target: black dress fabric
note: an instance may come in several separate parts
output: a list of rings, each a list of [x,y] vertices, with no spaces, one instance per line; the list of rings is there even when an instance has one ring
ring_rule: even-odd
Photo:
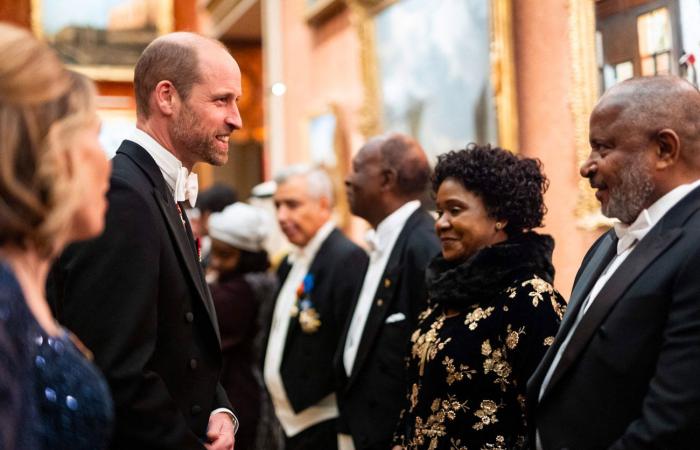
[[[565,309],[565,302],[551,284],[554,272],[551,260],[553,241],[551,237],[530,232],[512,237],[506,241],[483,249],[461,264],[448,263],[439,255],[426,270],[430,305],[421,315],[418,326],[412,336],[406,361],[408,386],[405,404],[393,443],[408,449],[452,450],[495,449],[525,449],[527,440],[525,409],[526,383],[553,340]]]
[[[42,450],[46,449],[99,450],[107,447],[113,424],[113,407],[107,384],[98,369],[86,359],[70,334],[64,330],[61,336],[50,336],[38,324],[26,305],[19,284],[9,268],[0,261],[0,448],[7,450],[23,449]]]

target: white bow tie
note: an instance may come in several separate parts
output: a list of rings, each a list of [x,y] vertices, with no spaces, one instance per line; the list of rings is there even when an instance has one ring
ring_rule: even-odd
[[[365,240],[371,253],[381,254],[380,240],[378,234],[374,229],[369,229],[365,235]]]
[[[174,194],[176,203],[188,201],[191,207],[195,207],[198,191],[198,178],[196,173],[191,173],[184,167],[179,169],[176,181]]]
[[[646,226],[640,229],[636,227],[625,225],[617,222],[614,226],[614,230],[618,238],[617,247],[617,254],[620,255],[628,249],[636,244],[645,234],[646,230]]]

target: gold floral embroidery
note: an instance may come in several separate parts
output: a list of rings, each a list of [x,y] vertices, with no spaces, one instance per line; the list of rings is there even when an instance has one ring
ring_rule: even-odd
[[[431,324],[430,329],[425,334],[421,334],[420,328],[414,332],[411,338],[411,342],[413,342],[412,353],[412,357],[419,359],[419,375],[423,376],[426,362],[435,359],[437,353],[443,349],[446,344],[452,340],[452,338],[448,338],[442,342],[438,336],[438,330],[442,328],[446,316],[443,314]]]
[[[490,400],[483,400],[480,404],[480,409],[474,412],[474,415],[480,420],[471,427],[475,430],[482,430],[484,427],[498,422],[498,418],[496,416],[497,410],[503,405],[497,405],[494,401]]]
[[[505,392],[506,390],[506,386],[511,383],[508,378],[512,371],[510,364],[505,359],[505,349],[492,349],[490,342],[488,339],[482,343],[482,355],[487,357],[484,361],[483,365],[484,369],[484,375],[494,371],[497,377],[494,383],[497,383],[501,385],[501,390]]]
[[[554,340],[554,336],[550,336],[545,338],[543,343],[545,347],[546,346],[550,346],[553,344]]]
[[[459,439],[455,441],[453,437],[450,440],[450,450],[469,450],[468,447],[464,446],[461,445],[461,440]]]
[[[465,323],[468,327],[472,331],[476,329],[479,321],[488,317],[493,313],[494,307],[489,307],[485,309],[478,307],[466,316]]]
[[[506,289],[506,293],[510,299],[515,298],[517,294],[517,290],[516,287],[512,286]]]
[[[422,417],[416,417],[415,424],[415,435],[410,444],[415,447],[424,445],[427,437],[430,441],[428,448],[433,450],[437,448],[439,438],[446,435],[446,429],[445,420],[455,420],[457,412],[468,410],[466,401],[462,402],[457,401],[455,396],[451,395],[447,400],[435,399],[431,405],[431,409],[432,413],[424,423]]]
[[[485,443],[481,448],[481,450],[506,450],[505,444],[505,440],[504,436],[500,435],[496,435],[496,442],[494,443]]]
[[[410,398],[411,406],[411,411],[415,408],[418,402],[419,388],[418,386],[415,382],[412,387],[412,390]]]
[[[519,338],[521,334],[525,334],[525,328],[524,326],[517,330],[512,330],[510,323],[507,327],[507,331],[506,344],[507,348],[512,350],[517,346],[519,342]]]
[[[456,381],[462,381],[465,376],[469,379],[472,380],[472,375],[477,373],[477,371],[470,369],[467,365],[461,364],[458,371],[454,364],[454,359],[447,356],[446,355],[442,363],[446,367],[447,375],[447,379],[446,381],[448,385],[452,385]]]
[[[523,288],[528,285],[532,286],[533,290],[528,295],[532,298],[532,302],[533,306],[537,307],[540,302],[544,301],[543,294],[546,293],[553,297],[554,291],[552,285],[547,282],[536,276],[534,278],[526,281],[522,283]]]
[[[554,294],[550,298],[551,304],[554,311],[557,315],[560,321],[563,317],[566,311],[566,304],[561,304],[557,302],[557,298]]]
[[[418,317],[419,321],[425,320],[434,310],[434,308],[430,307],[428,307],[428,308],[420,313]]]

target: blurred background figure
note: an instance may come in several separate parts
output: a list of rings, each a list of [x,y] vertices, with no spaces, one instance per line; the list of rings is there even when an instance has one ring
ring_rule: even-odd
[[[263,246],[270,225],[264,210],[239,202],[224,208],[222,212],[214,212],[209,217],[209,231],[212,242],[209,268],[215,279],[210,288],[216,309],[221,337],[223,361],[221,381],[231,402],[237,405],[238,417],[242,424],[236,437],[236,450],[275,449],[274,429],[273,412],[267,396],[263,397],[262,381],[259,357],[261,353],[261,310],[269,309],[274,297],[276,282],[274,275],[268,272],[269,265],[268,256]],[[255,433],[262,428],[265,432]]]
[[[394,441],[395,449],[417,449],[448,450],[465,448],[528,449],[525,404],[526,382],[553,341],[565,307],[562,297],[552,286],[554,270],[551,260],[554,242],[550,236],[538,234],[530,230],[541,226],[546,209],[542,198],[548,183],[536,159],[518,157],[503,149],[472,144],[464,149],[439,156],[433,180],[438,216],[435,228],[441,243],[441,253],[431,263],[426,273],[429,308],[421,314],[417,329],[412,333],[407,365],[406,400]]]
[[[208,231],[208,221],[210,214],[223,211],[224,208],[237,202],[238,200],[238,194],[234,189],[222,183],[215,183],[214,185],[198,194],[195,208],[187,210],[187,214],[191,224],[193,234],[199,241],[201,256],[201,263],[205,269],[209,266],[211,247],[211,241]]]
[[[352,304],[359,290],[367,261],[366,253],[342,234],[331,218],[334,201],[332,181],[322,168],[300,165],[290,167],[276,177],[277,188],[274,197],[279,225],[291,244],[297,247],[282,262],[278,268],[279,286],[269,330],[264,363],[264,380],[273,402],[276,414],[285,432],[285,450],[334,450],[337,446],[337,425],[338,409],[335,392],[337,380],[332,369],[333,358]]]
[[[394,133],[371,138],[358,152],[353,161],[353,169],[346,179],[347,197],[352,213],[366,220],[373,228],[365,235],[370,251],[370,259],[358,298],[342,334],[341,345],[335,360],[335,369],[339,382],[338,398],[340,409],[340,450],[365,450],[388,449],[401,408],[405,382],[404,356],[410,334],[416,325],[418,316],[427,306],[427,296],[424,279],[426,266],[439,251],[439,243],[434,231],[434,219],[421,205],[420,199],[425,196],[431,172],[425,152],[418,142],[406,135]]]
[[[104,378],[89,361],[91,354],[77,339],[54,320],[46,300],[45,285],[50,264],[66,245],[74,241],[93,238],[103,231],[110,166],[98,141],[100,125],[95,108],[95,87],[85,77],[66,71],[52,52],[26,32],[12,26],[0,23],[0,53],[4,58],[0,66],[0,246],[0,448],[5,450],[24,449],[102,449],[107,447],[113,419],[112,401]]]

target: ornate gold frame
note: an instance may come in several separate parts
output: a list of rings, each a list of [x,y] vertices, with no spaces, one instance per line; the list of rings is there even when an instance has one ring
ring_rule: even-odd
[[[131,82],[133,79],[133,67],[127,66],[99,65],[67,65],[71,69],[84,74],[89,77],[95,80],[114,81],[127,81]],[[174,0],[159,0],[159,8],[162,13],[158,15],[156,27],[159,35],[168,33],[174,30],[174,15],[173,4]],[[41,20],[44,0],[31,0],[31,27],[34,34],[40,39],[44,39],[44,34]]]
[[[569,14],[569,29],[571,52],[572,84],[570,100],[570,107],[573,120],[577,168],[588,158],[589,150],[589,118],[599,96],[595,43],[595,0],[569,0],[568,8]],[[581,177],[578,182],[579,191],[575,209],[575,216],[579,227],[589,230],[610,226],[612,221],[601,214],[599,204],[587,180]]]
[[[518,146],[518,126],[517,103],[512,25],[512,2],[508,0],[491,0],[491,75],[496,105],[499,145],[517,152]],[[360,112],[360,132],[367,137],[380,133],[382,129],[381,116],[381,96],[376,56],[376,40],[373,18],[377,13],[398,0],[346,0],[351,12],[351,16],[359,36],[361,48],[361,66],[364,85],[364,103]]]

